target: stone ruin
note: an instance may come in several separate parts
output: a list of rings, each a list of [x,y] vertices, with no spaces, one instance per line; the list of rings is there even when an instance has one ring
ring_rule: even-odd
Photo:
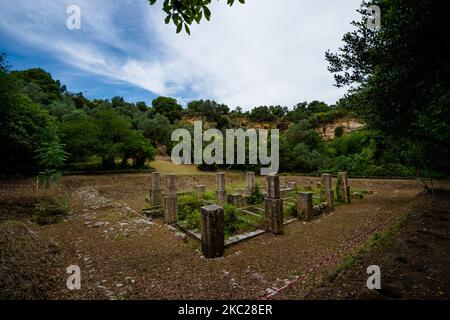
[[[271,232],[275,234],[283,234],[283,200],[281,199],[280,186],[280,176],[267,176],[267,193],[265,199],[265,219],[266,231]]]
[[[226,173],[220,173],[216,174],[216,196],[217,204],[221,206],[225,205],[227,201],[226,181],[225,174]]]
[[[247,188],[240,193],[227,194],[225,173],[216,173],[216,198],[217,204],[201,207],[201,229],[200,234],[191,234],[201,241],[202,254],[207,258],[214,258],[223,257],[226,243],[224,236],[224,213],[223,206],[227,203],[233,204],[237,208],[241,208],[242,212],[249,212],[245,210],[247,197],[256,189],[255,172],[246,172],[246,178]],[[245,237],[237,237],[237,240],[232,242],[228,241],[228,245],[266,232],[270,232],[277,235],[282,235],[284,223],[283,203],[297,187],[296,182],[288,182],[284,188],[280,188],[280,177],[276,175],[266,177],[266,189],[264,205],[265,230],[258,230],[250,233]],[[334,209],[334,192],[332,186],[332,178],[330,174],[322,174],[319,185],[321,203],[315,206],[312,186],[305,187],[306,192],[298,192],[296,198],[297,219],[309,221],[320,214]],[[176,176],[169,174],[165,176],[165,189],[163,194],[160,184],[160,174],[156,172],[151,174],[152,178],[150,196],[152,207],[161,208],[165,223],[169,225],[178,224],[178,210],[177,197]],[[337,199],[341,202],[350,203],[350,187],[348,181],[348,173],[340,172],[337,177],[336,186]],[[194,191],[199,198],[203,198],[206,191],[206,185],[197,185]]]
[[[351,195],[350,188],[348,180],[348,173],[346,172],[341,172],[337,174],[336,189],[337,200],[338,200],[345,203],[350,203],[351,201]]]

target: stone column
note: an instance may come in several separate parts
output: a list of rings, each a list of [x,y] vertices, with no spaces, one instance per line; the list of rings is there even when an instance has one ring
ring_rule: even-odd
[[[275,234],[283,234],[283,201],[280,196],[280,181],[279,176],[267,176],[267,194],[265,200],[265,216],[266,230],[271,232]]]
[[[334,208],[334,193],[333,189],[330,189],[326,191],[327,199],[327,205],[329,210],[333,210]]]
[[[166,224],[175,224],[178,220],[178,209],[177,200],[176,179],[176,175],[166,175],[166,186],[164,200],[164,216]]]
[[[154,173],[151,173],[151,188],[150,193],[151,205],[154,207],[161,206],[162,204],[162,192],[160,186],[160,173],[156,172],[152,172]]]
[[[204,185],[197,185],[196,188],[196,194],[199,199],[202,199],[204,196],[206,190],[206,186]]]
[[[224,211],[222,207],[215,205],[203,207],[201,209],[201,243],[202,251],[204,256],[209,259],[216,258],[224,256]]]
[[[247,188],[247,192],[250,196],[254,191],[256,186],[255,183],[255,172],[247,172],[246,174]]]
[[[303,217],[304,220],[307,221],[311,220],[313,217],[313,193],[311,192],[301,192],[297,194],[297,213],[298,217]]]
[[[244,201],[244,197],[240,194],[231,194],[229,195],[228,196],[228,203],[236,207],[236,208],[240,208],[244,207],[245,203]]]
[[[327,190],[328,190],[332,188],[331,181],[331,175],[329,174],[322,174],[320,184],[320,199],[323,203],[324,202],[327,200]]]
[[[337,199],[340,201],[347,203],[350,203],[350,187],[348,181],[348,173],[346,172],[340,172],[337,177],[336,188]]]
[[[331,175],[329,174],[322,174],[321,179],[321,184],[320,197],[322,202],[326,201],[330,210],[334,209],[334,196],[332,186],[332,182]]]
[[[226,204],[227,202],[226,182],[225,179],[225,173],[220,173],[216,174],[216,198],[218,205],[222,206]]]

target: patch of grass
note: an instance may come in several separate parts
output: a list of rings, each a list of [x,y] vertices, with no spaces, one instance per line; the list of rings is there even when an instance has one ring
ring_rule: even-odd
[[[393,226],[386,230],[378,233],[375,233],[357,253],[346,257],[344,261],[340,264],[339,264],[335,270],[328,278],[331,281],[335,279],[339,274],[351,268],[357,264],[362,258],[366,254],[371,250],[382,248],[389,244],[393,239],[395,231],[399,228],[401,223],[407,216],[397,221]]]
[[[355,257],[354,255],[350,255],[340,264],[338,266],[335,271],[333,278],[334,278],[339,274],[344,271],[351,268],[352,267],[356,264],[359,258],[360,257]]]
[[[216,195],[214,191],[206,191],[204,194],[203,199],[207,201],[212,201],[216,200]]]
[[[284,211],[284,217],[287,218],[296,217],[297,215],[297,206],[295,204],[286,206],[285,207],[283,211]]]
[[[175,165],[168,157],[167,161],[166,159],[157,159],[154,161],[150,163],[151,167],[155,169],[155,171],[166,174],[169,173],[180,175],[189,175],[196,174],[194,175],[203,174],[209,174],[207,173],[203,173],[199,171],[196,165],[184,165],[186,164],[179,165]]]
[[[393,234],[392,230],[387,230],[382,232],[374,234],[369,240],[366,246],[365,250],[367,251],[370,249],[383,247],[385,246],[391,242],[393,238]]]
[[[36,220],[39,225],[44,225],[57,223],[58,221],[69,213],[69,205],[66,199],[64,198],[50,197],[52,198],[45,198],[41,200],[35,205],[36,213]]]
[[[227,193],[231,194],[236,193],[236,192],[240,190],[238,189],[243,189],[244,187],[240,185],[228,184],[226,187]]]

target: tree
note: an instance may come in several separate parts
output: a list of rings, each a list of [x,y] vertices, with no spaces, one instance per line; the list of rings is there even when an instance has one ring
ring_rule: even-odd
[[[148,107],[146,103],[142,101],[141,102],[137,102],[136,105],[136,106],[141,112],[145,112],[148,111]]]
[[[122,162],[121,166],[123,169],[126,165],[129,159],[133,159],[133,166],[136,168],[144,168],[146,160],[153,160],[156,153],[155,149],[150,143],[143,135],[141,132],[135,131],[130,131],[125,139],[125,143],[123,144],[121,152],[122,154]]]
[[[24,93],[28,95],[34,102],[39,103],[44,105],[48,105],[54,101],[61,99],[61,86],[60,82],[52,78],[51,74],[39,68],[35,68],[22,71],[16,71],[12,72],[12,76],[17,79]]]
[[[211,12],[208,6],[211,4],[211,0],[164,0],[163,6],[163,10],[167,15],[165,21],[166,24],[168,24],[172,21],[176,28],[177,33],[181,32],[184,26],[186,33],[190,34],[190,29],[189,27],[194,21],[199,24],[204,17],[209,21],[211,16]],[[230,6],[234,5],[235,0],[227,0],[227,4]],[[154,0],[149,0],[150,5],[153,5],[158,1]],[[237,0],[244,5],[245,0]]]
[[[172,98],[166,97],[159,97],[154,99],[152,103],[152,109],[149,115],[153,116],[158,113],[168,118],[171,123],[173,123],[177,120],[181,119],[183,112],[182,105],[178,104],[177,100]]]
[[[115,159],[122,156],[122,152],[124,147],[129,140],[128,139],[131,129],[131,125],[125,118],[118,115],[110,108],[104,108],[94,113],[94,122],[98,129],[96,152],[102,159],[104,169],[113,169],[115,166]]]
[[[160,114],[156,114],[154,117],[143,122],[139,128],[143,132],[145,137],[149,139],[155,144],[159,143],[168,146],[170,142],[170,138],[172,126],[169,120],[164,116]]]
[[[450,48],[447,37],[437,37],[450,28],[450,22],[444,9],[439,2],[428,0],[409,1],[405,0],[378,0],[363,3],[360,12],[362,16],[361,20],[352,23],[357,29],[344,35],[344,46],[336,53],[326,52],[326,58],[330,64],[329,69],[335,76],[337,86],[349,86],[352,97],[353,111],[367,123],[370,128],[378,129],[382,137],[381,143],[386,155],[419,168],[437,170],[445,173],[449,172],[448,160],[450,156],[450,148],[448,142],[450,138],[450,114],[447,109],[450,104]],[[366,10],[369,5],[378,5],[382,11],[381,27],[372,30],[367,24],[370,12]]]
[[[5,54],[0,54],[0,100],[1,104],[0,113],[0,155],[0,167],[1,173],[8,174],[18,172],[23,174],[30,173],[38,167],[33,156],[38,147],[44,143],[48,143],[57,139],[57,128],[55,119],[44,109],[19,91],[19,85],[16,77],[12,75]]]
[[[259,106],[261,107],[256,107],[252,109],[248,117],[254,121],[261,122],[269,122],[274,121],[276,120],[276,116],[272,113],[269,107],[265,106]]]
[[[65,121],[61,122],[60,129],[61,139],[65,146],[66,151],[71,154],[70,161],[75,162],[82,162],[88,160],[89,157],[95,155],[98,148],[99,129],[92,117],[88,115],[82,110],[76,110],[66,116]]]

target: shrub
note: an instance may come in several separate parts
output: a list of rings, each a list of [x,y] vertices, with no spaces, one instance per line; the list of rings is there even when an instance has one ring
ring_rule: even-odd
[[[258,184],[257,183],[254,190],[248,199],[247,202],[249,205],[254,205],[262,203],[264,200],[264,195],[260,190],[260,188]]]
[[[224,228],[225,238],[226,238],[235,233],[239,230],[240,220],[239,222],[238,213],[239,213],[236,207],[232,205],[228,204],[224,204]]]
[[[208,191],[204,193],[203,199],[207,201],[214,201],[216,198],[215,192],[213,191]]]
[[[179,219],[185,222],[187,228],[192,229],[196,229],[200,228],[200,209],[203,205],[203,201],[198,198],[196,194],[192,193],[193,194],[184,195],[178,198]]]

